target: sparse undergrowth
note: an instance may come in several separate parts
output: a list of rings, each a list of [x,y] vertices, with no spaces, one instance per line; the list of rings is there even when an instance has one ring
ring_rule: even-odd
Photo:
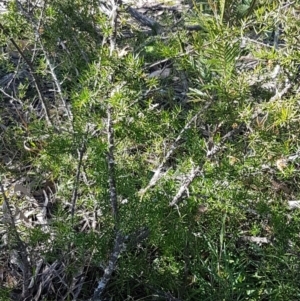
[[[2,53],[0,59],[0,111],[1,205],[0,300],[279,300],[300,300],[299,277],[299,172],[300,152],[298,144],[299,130],[299,8],[294,2],[278,1],[180,1],[140,4],[115,1],[82,1],[55,0],[42,5],[28,1],[13,1],[0,19]]]

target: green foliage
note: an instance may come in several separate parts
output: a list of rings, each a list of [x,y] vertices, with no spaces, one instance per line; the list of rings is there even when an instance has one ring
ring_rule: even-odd
[[[282,1],[193,1],[194,9],[185,13],[186,23],[200,25],[200,30],[192,32],[178,24],[168,30],[174,19],[165,11],[159,20],[165,27],[162,33],[137,35],[123,8],[119,8],[117,47],[112,54],[109,45],[114,30],[108,15],[97,7],[94,1],[51,1],[45,8],[41,22],[43,29],[37,43],[34,31],[34,22],[24,17],[12,3],[9,13],[1,15],[1,22],[9,33],[1,32],[1,44],[12,38],[18,42],[25,38],[37,45],[35,54],[30,52],[32,66],[42,85],[42,94],[49,109],[52,126],[47,126],[41,98],[31,76],[25,79],[8,96],[3,93],[1,101],[1,184],[9,187],[1,197],[1,205],[7,195],[13,211],[20,239],[26,244],[34,271],[39,258],[43,260],[44,268],[39,275],[59,262],[63,266],[51,280],[54,292],[43,289],[40,298],[68,300],[74,298],[75,277],[83,277],[82,288],[77,300],[87,300],[91,297],[111,259],[117,231],[126,237],[126,250],[118,255],[118,261],[104,292],[105,296],[114,300],[166,299],[197,300],[299,300],[298,238],[300,226],[299,211],[289,209],[289,201],[299,200],[299,152],[298,148],[299,124],[299,75],[297,37],[299,26],[292,3],[283,7]],[[9,286],[7,278],[14,276],[11,264],[5,264],[6,285],[0,287],[0,297],[9,300],[9,292],[18,294],[19,284]],[[17,65],[4,50],[0,63],[4,73],[27,64],[21,60]],[[108,108],[110,109],[114,136],[114,172],[110,170],[108,155],[111,148]],[[0,262],[11,262],[13,243],[7,240],[1,248]],[[115,180],[119,218],[113,215],[111,177]],[[13,182],[20,183],[31,192],[18,194],[11,186]],[[150,232],[146,238],[136,242],[139,230],[145,228]],[[13,227],[3,219],[0,235]],[[150,186],[162,161],[159,180]],[[184,190],[175,206],[170,205],[180,190]],[[41,9],[34,8],[31,15],[38,19]],[[64,101],[72,114],[72,118],[67,117]],[[167,76],[155,72],[168,70]],[[128,27],[133,36],[126,38]],[[196,177],[191,173],[199,167]],[[24,214],[17,216],[17,208]],[[37,283],[43,283],[37,275]]]

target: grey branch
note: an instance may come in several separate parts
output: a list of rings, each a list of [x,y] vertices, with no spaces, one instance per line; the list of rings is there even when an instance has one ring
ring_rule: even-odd
[[[156,21],[142,14],[135,9],[130,6],[128,6],[127,11],[131,16],[143,25],[148,27],[152,29],[153,33],[158,34],[160,33],[162,29],[162,25],[161,25]]]
[[[176,194],[172,200],[169,204],[171,206],[177,206],[178,202],[182,199],[183,194],[187,191],[189,187],[192,183],[193,181],[202,171],[204,163],[215,155],[222,150],[222,147],[228,139],[232,137],[238,132],[239,128],[239,127],[236,129],[234,129],[225,134],[222,138],[219,144],[213,145],[212,148],[207,151],[206,158],[204,162],[200,165],[195,168],[193,168],[187,176],[186,176]]]
[[[189,174],[185,179],[183,183],[179,189],[177,193],[172,200],[169,205],[171,206],[175,206],[182,197],[184,193],[188,188],[197,175],[198,176],[201,171],[202,167],[198,166],[195,168],[193,168]]]
[[[164,174],[163,170],[166,164],[174,152],[177,148],[180,140],[181,140],[183,135],[191,126],[197,119],[200,115],[208,109],[212,102],[213,101],[209,101],[203,108],[188,121],[177,137],[173,143],[170,147],[166,155],[163,159],[162,161],[155,171],[147,187],[139,191],[139,194],[143,196],[150,188],[154,187]]]
[[[111,18],[111,22],[112,34],[110,38],[110,55],[111,57],[113,53],[116,48],[117,27],[118,11],[118,0],[113,0],[111,1],[112,7],[110,17]]]
[[[134,248],[137,244],[146,239],[149,235],[149,228],[144,227],[126,236],[123,235],[119,232],[117,232],[112,253],[111,253],[108,265],[107,266],[104,271],[104,274],[99,282],[97,287],[94,292],[93,301],[101,301],[103,293],[109,281],[114,270],[116,269],[119,256],[127,249]]]
[[[116,267],[118,258],[120,255],[125,249],[125,243],[124,245],[125,240],[124,236],[120,233],[118,232],[116,236],[114,244],[113,251],[110,257],[108,265],[105,269],[104,274],[101,279],[98,283],[98,285],[94,293],[93,299],[91,300],[96,301],[100,301],[103,293],[110,279],[112,274]]]
[[[34,29],[35,35],[39,43],[46,61],[46,63],[50,71],[52,78],[57,90],[57,92],[61,100],[63,106],[67,114],[69,120],[71,121],[72,119],[72,114],[68,107],[62,92],[62,89],[59,81],[54,70],[55,70],[55,68],[52,64],[48,54],[44,47],[39,31],[39,29],[40,25],[36,23],[32,16],[25,12],[25,11],[19,1],[17,1],[18,7],[23,16],[27,19]],[[39,22],[40,22],[43,16],[43,11],[44,13],[46,3],[44,3],[44,5]]]
[[[107,125],[108,153],[108,167],[109,185],[110,201],[115,222],[117,222],[118,218],[118,209],[117,196],[116,187],[115,172],[115,168],[114,147],[114,132],[112,123],[112,108],[109,106],[107,110]]]

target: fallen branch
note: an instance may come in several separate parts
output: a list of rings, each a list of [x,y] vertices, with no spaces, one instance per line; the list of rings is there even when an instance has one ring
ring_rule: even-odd
[[[127,12],[135,19],[140,23],[143,25],[148,27],[151,28],[151,29],[154,34],[158,34],[161,33],[162,29],[163,28],[161,24],[154,20],[142,14],[135,9],[130,6],[127,7]]]

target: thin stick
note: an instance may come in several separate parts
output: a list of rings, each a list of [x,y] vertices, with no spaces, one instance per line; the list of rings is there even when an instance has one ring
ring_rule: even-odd
[[[35,84],[37,92],[38,92],[39,98],[41,100],[42,106],[44,110],[46,118],[46,120],[49,126],[53,126],[50,116],[49,110],[46,104],[47,102],[42,93],[42,87],[40,82],[39,79],[35,73],[34,67],[33,67],[32,63],[28,60],[24,54],[24,53],[17,44],[13,38],[9,38],[10,41],[17,50],[18,52],[25,62],[30,70],[30,72],[33,78],[33,80]],[[2,29],[5,35],[8,37],[9,35],[7,31],[2,24],[1,22],[0,25],[0,29]]]
[[[205,111],[207,110],[212,103],[212,101],[209,101],[204,107],[204,108],[194,115],[186,124],[170,147],[167,153],[160,164],[155,171],[149,183],[146,187],[146,188],[140,190],[139,193],[142,196],[151,188],[155,186],[156,184],[161,178],[165,173],[163,171],[164,168],[171,156],[177,148],[179,144],[179,142],[182,138],[183,134],[191,127],[192,123],[196,121],[199,116]]]
[[[118,219],[119,221],[118,209],[117,194],[115,172],[115,160],[114,153],[115,143],[114,139],[113,118],[113,109],[109,103],[107,105],[107,130],[108,152],[108,177],[110,200],[111,207],[114,220],[114,227],[116,231],[116,235],[112,252],[111,252],[109,261],[104,271],[104,275],[102,277],[98,282],[98,285],[94,292],[93,301],[100,300],[104,291],[110,279],[112,274],[116,268],[118,258],[125,249],[125,242],[126,238],[118,229]],[[118,1],[111,0],[112,7],[111,18],[111,24],[113,31],[112,35],[110,37],[110,56],[112,56],[114,51],[116,47],[116,43],[118,8]],[[113,97],[114,92],[113,90],[110,97]],[[111,83],[113,79],[111,74],[110,79]]]
[[[117,28],[118,10],[118,0],[114,1],[111,1],[112,7],[111,14],[110,12],[111,23],[111,27],[113,30],[112,34],[110,38],[110,56],[112,56],[114,51],[115,51],[116,47]]]
[[[191,185],[193,181],[202,171],[205,162],[213,157],[218,153],[221,151],[222,147],[228,139],[234,136],[239,130],[239,128],[230,131],[223,136],[219,144],[215,145],[212,145],[212,146],[207,152],[204,162],[200,165],[195,168],[193,168],[183,181],[182,184],[178,190],[178,191],[169,204],[169,206],[177,206],[183,195],[185,191],[187,191],[189,186]]]
[[[116,223],[117,223],[118,219],[118,211],[117,194],[116,189],[115,168],[114,147],[114,132],[112,124],[112,108],[109,106],[107,110],[107,128],[108,150],[108,162],[109,186],[110,200],[113,216]]]
[[[17,0],[19,10],[21,11],[23,15],[27,20],[29,22],[32,24],[35,34],[36,37],[39,43],[46,61],[46,63],[50,71],[52,78],[57,90],[57,92],[59,96],[63,106],[67,114],[69,120],[72,121],[73,117],[71,112],[68,107],[62,92],[62,89],[59,81],[54,70],[55,70],[55,68],[52,64],[48,54],[43,45],[39,30],[40,26],[40,24],[36,24],[36,23],[33,19],[33,17],[26,13],[23,8],[21,4]],[[46,2],[45,1],[39,22],[41,21],[43,12],[44,12],[46,6]]]
[[[116,268],[118,258],[120,255],[125,249],[125,244],[124,246],[125,239],[123,235],[119,233],[117,233],[113,249],[113,252],[111,253],[108,265],[105,269],[104,274],[101,279],[98,283],[98,285],[95,291],[94,290],[94,295],[92,300],[95,301],[101,300],[101,296],[109,281],[113,272]]]

